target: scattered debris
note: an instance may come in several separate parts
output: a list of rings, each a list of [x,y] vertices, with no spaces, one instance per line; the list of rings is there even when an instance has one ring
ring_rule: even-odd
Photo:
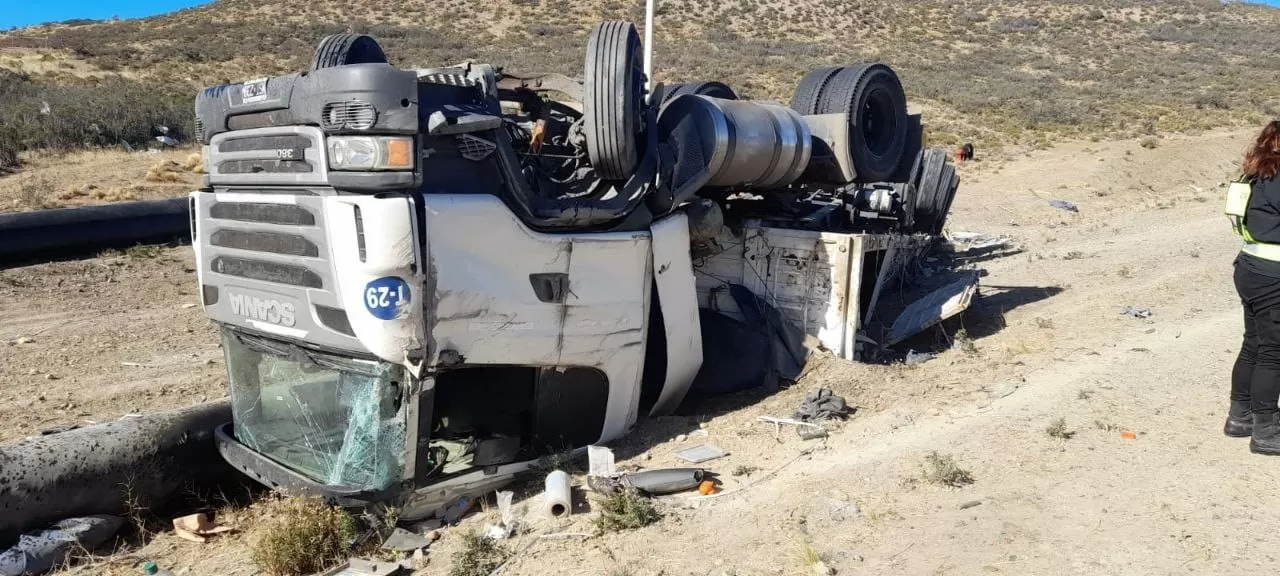
[[[702,444],[697,446],[677,451],[673,455],[680,459],[693,464],[698,464],[727,456],[727,452],[716,446],[711,444]]]
[[[173,519],[172,523],[176,534],[181,538],[198,543],[206,543],[210,537],[233,531],[230,527],[216,525],[203,512]]]
[[[1065,418],[1060,417],[1052,422],[1046,429],[1046,434],[1053,438],[1064,440],[1068,440],[1075,436],[1076,432],[1074,431],[1068,430]]]
[[[844,398],[835,394],[831,389],[823,387],[809,393],[800,407],[792,417],[803,422],[813,422],[837,418],[842,419],[848,417],[849,409]]]
[[[967,309],[978,289],[979,277],[977,273],[969,273],[954,282],[937,290],[914,302],[903,311],[894,321],[886,345],[891,346],[915,335],[930,327],[956,315]]]
[[[756,421],[774,424],[775,428],[775,438],[780,440],[780,431],[782,425],[797,426],[797,433],[803,438],[807,430],[810,435],[821,434],[813,437],[826,437],[826,429],[817,424],[791,419],[779,418],[764,416],[759,416]]]
[[[356,558],[352,558],[342,565],[323,573],[318,576],[394,576],[402,573],[402,568],[398,563],[386,562],[378,562]]]
[[[645,495],[658,495],[676,493],[691,490],[697,488],[707,475],[706,471],[698,468],[669,468],[642,471],[623,475],[621,481],[624,487],[634,489]]]
[[[1128,430],[1122,430],[1121,435],[1122,439],[1129,440],[1137,440],[1137,435],[1135,432]]]
[[[500,491],[495,493],[495,498],[499,512],[499,525],[487,525],[484,533],[486,537],[496,540],[505,540],[517,532],[519,523],[512,504],[514,493],[510,491]]]
[[[599,446],[588,446],[587,450],[589,463],[589,476],[609,477],[613,477],[617,475],[614,454],[611,449]]]
[[[982,501],[974,500],[963,503],[958,508],[962,510],[973,508],[982,505]]]
[[[112,537],[126,522],[122,517],[98,515],[63,520],[54,524],[51,528],[21,535],[13,547],[0,553],[0,576],[21,576],[39,574],[62,566],[73,552],[91,549],[102,544]]]
[[[447,507],[443,515],[443,523],[446,525],[455,525],[465,514],[471,510],[475,503],[475,499],[470,497],[463,496],[456,500]]]
[[[719,492],[720,488],[711,480],[705,480],[699,484],[698,489],[699,494],[706,496]]]
[[[1151,317],[1153,313],[1150,308],[1140,308],[1129,306],[1125,306],[1120,312],[1119,314],[1131,316],[1135,318],[1143,319]]]
[[[1079,211],[1077,205],[1069,201],[1063,200],[1055,200],[1049,200],[1049,205],[1052,207],[1068,211],[1078,213]]]
[[[562,518],[572,514],[572,504],[570,478],[564,471],[556,470],[547,475],[544,485],[544,509],[549,517]]]
[[[398,527],[393,529],[381,545],[381,549],[398,552],[412,553],[430,546],[432,539],[426,535],[416,534],[407,530]]]
[[[914,350],[909,350],[904,360],[904,364],[910,366],[920,365],[928,362],[936,358],[936,354],[925,352],[917,352]]]

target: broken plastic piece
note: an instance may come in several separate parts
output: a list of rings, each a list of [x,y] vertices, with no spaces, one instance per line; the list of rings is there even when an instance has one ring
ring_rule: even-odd
[[[403,573],[402,568],[398,563],[388,562],[377,562],[355,558],[351,558],[344,564],[324,573],[318,576],[394,576]]]
[[[713,481],[705,480],[700,483],[698,489],[700,495],[707,496],[719,492],[719,489]]]
[[[910,350],[904,360],[904,364],[910,366],[923,364],[936,358],[936,354],[925,352],[917,352],[913,350]]]
[[[410,553],[428,547],[432,540],[426,536],[412,533],[410,531],[399,528],[395,528],[382,544],[381,548],[385,550]]]
[[[449,505],[444,512],[443,519],[444,524],[448,525],[452,525],[458,522],[474,505],[474,499],[469,497],[464,496],[459,498]]]
[[[568,516],[572,513],[570,478],[564,471],[557,470],[550,473],[545,479],[544,506],[545,511],[550,517],[561,518]]]
[[[1130,306],[1126,306],[1119,312],[1123,315],[1126,315],[1141,319],[1149,318],[1154,313],[1148,308],[1139,308]]]
[[[1136,440],[1137,436],[1135,432],[1127,430],[1122,430],[1121,435],[1122,439],[1129,440]]]
[[[610,477],[615,477],[617,474],[614,455],[611,449],[599,446],[588,446],[589,476]]]
[[[717,446],[710,444],[703,444],[674,452],[674,456],[680,459],[694,464],[698,464],[727,456],[729,454]]]

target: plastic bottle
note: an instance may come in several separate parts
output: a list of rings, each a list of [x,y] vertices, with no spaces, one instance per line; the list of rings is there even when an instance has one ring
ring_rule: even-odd
[[[152,561],[147,561],[143,566],[143,571],[146,576],[175,576],[171,571],[161,569]]]

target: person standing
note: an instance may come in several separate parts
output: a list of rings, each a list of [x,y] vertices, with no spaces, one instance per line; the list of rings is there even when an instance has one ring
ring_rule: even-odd
[[[1226,211],[1236,233],[1245,241],[1234,263],[1234,282],[1244,310],[1244,338],[1232,374],[1230,407],[1223,433],[1232,437],[1251,437],[1250,452],[1268,455],[1280,455],[1280,408],[1276,405],[1280,395],[1280,177],[1280,121],[1271,121],[1263,129],[1246,154],[1242,166],[1243,175],[1229,190]]]

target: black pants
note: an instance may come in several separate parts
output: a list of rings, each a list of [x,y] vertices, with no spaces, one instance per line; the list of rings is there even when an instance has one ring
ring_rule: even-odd
[[[1245,333],[1243,343],[1232,373],[1231,400],[1250,402],[1253,412],[1277,412],[1277,400],[1280,395],[1280,278],[1261,274],[1238,262],[1235,266],[1234,281],[1243,305]]]

